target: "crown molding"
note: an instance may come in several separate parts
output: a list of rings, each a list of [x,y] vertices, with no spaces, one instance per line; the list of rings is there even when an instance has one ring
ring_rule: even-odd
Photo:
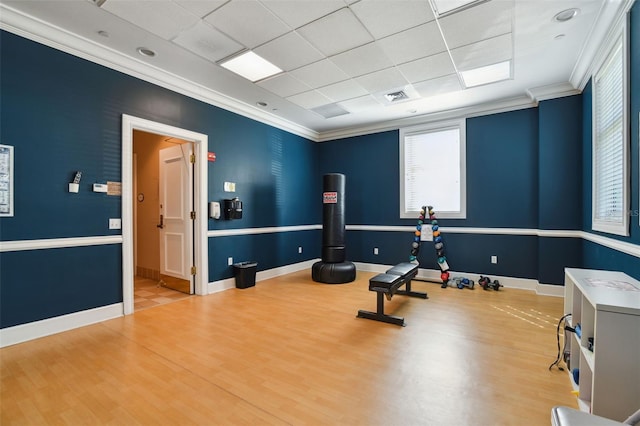
[[[556,84],[536,87],[527,90],[527,93],[534,102],[538,103],[542,101],[553,99],[579,94],[582,92],[574,87],[570,82]]]
[[[575,87],[582,91],[591,78],[595,68],[603,59],[606,55],[609,47],[617,32],[623,24],[629,11],[636,0],[605,0],[602,5],[597,18],[589,34],[570,77],[570,83]]]
[[[191,81],[120,53],[114,50],[28,15],[0,3],[0,29],[4,30],[52,48],[126,74],[189,97],[280,129],[317,142],[319,136],[318,132],[279,117]]]
[[[399,128],[453,119],[468,118],[518,110],[536,107],[537,103],[533,101],[527,96],[518,97],[485,103],[463,108],[454,109],[407,118],[377,123],[367,126],[350,128],[324,132],[320,133],[318,141],[323,142],[345,138],[399,129]]]

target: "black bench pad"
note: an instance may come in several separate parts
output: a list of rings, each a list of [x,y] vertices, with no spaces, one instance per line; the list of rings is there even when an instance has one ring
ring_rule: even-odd
[[[402,276],[385,273],[383,274],[379,274],[373,277],[369,281],[369,290],[378,292],[387,293],[395,293],[398,287],[405,284],[406,279]]]
[[[386,274],[397,275],[403,276],[406,275],[413,274],[412,278],[417,274],[418,270],[418,266],[419,265],[407,262],[403,262],[393,267],[386,271]]]

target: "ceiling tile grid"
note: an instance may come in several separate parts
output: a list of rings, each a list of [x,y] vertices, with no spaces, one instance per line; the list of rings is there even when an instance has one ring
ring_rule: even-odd
[[[173,37],[173,42],[215,63],[246,50],[253,50],[283,70],[283,74],[255,84],[304,108],[324,100],[328,103],[360,97],[367,93],[377,96],[386,91],[397,90],[410,84],[431,81],[430,87],[442,77],[454,74],[459,70],[481,66],[512,58],[512,40],[513,0],[488,1],[466,10],[436,19],[433,10],[426,0],[396,0],[392,1],[370,0],[351,1],[341,0],[203,0],[154,0],[156,15],[144,17],[152,2],[138,1],[117,2],[108,0],[118,5],[111,8],[111,12],[164,37]],[[173,15],[183,17],[181,22],[172,22],[168,29],[166,20],[153,18],[175,8],[183,10]],[[415,91],[417,97],[434,91],[432,90]],[[449,84],[444,91],[457,86]]]
[[[607,0],[572,0],[544,1],[535,6],[513,0],[476,0],[469,4],[464,0],[107,0],[100,2],[93,0],[33,0],[29,2],[2,0],[37,16],[42,11],[41,19],[58,19],[60,28],[78,29],[81,36],[113,49],[137,43],[129,55],[140,62],[161,64],[175,75],[196,76],[205,80],[193,80],[252,105],[264,100],[274,104],[270,111],[293,111],[313,123],[319,118],[344,122],[346,116],[360,114],[380,117],[392,111],[387,95],[401,90],[407,95],[398,97],[398,103],[414,103],[407,110],[430,104],[429,97],[451,94],[472,99],[479,89],[465,88],[460,72],[510,61],[510,82],[517,81],[519,72],[538,87],[548,84],[541,75],[549,68],[527,66],[536,56],[553,55],[557,58],[571,57],[572,64],[556,67],[570,74],[584,41]],[[251,50],[283,70],[277,75],[252,83],[221,67],[220,62]],[[560,23],[552,19],[556,13],[575,6],[582,11],[569,23]],[[77,16],[95,14],[94,29],[88,24],[76,25],[68,12],[76,7],[82,9]],[[156,58],[134,56],[137,46],[158,51]],[[447,9],[454,2],[456,7],[438,16],[434,11],[434,1]],[[225,87],[214,87],[217,81],[234,82],[228,94]],[[111,39],[97,36],[98,30],[114,30]],[[172,68],[171,57],[183,60]],[[553,84],[568,82],[569,76]]]

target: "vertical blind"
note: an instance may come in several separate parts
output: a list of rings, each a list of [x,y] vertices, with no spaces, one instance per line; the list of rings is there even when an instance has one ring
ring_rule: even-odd
[[[404,136],[404,170],[405,212],[417,212],[425,204],[433,205],[438,212],[459,212],[461,208],[461,180],[460,159],[461,141],[459,128],[441,130],[409,134]]]
[[[607,60],[594,78],[594,221],[624,225],[626,220],[625,201],[626,194],[625,173],[626,159],[624,123],[625,113],[624,80],[625,76],[622,38],[616,44]]]

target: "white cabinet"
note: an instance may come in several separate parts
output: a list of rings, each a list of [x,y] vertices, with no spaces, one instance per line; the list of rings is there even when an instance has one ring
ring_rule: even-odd
[[[570,349],[570,369],[579,368],[579,384],[575,387],[579,391],[578,402],[581,409],[594,414],[616,420],[622,421],[640,408],[640,282],[620,272],[566,268],[565,273],[565,288],[564,311],[571,314],[569,322],[573,328],[580,324],[581,332],[580,339],[573,333],[567,333],[568,345]],[[593,338],[593,352],[589,348],[589,338]]]

